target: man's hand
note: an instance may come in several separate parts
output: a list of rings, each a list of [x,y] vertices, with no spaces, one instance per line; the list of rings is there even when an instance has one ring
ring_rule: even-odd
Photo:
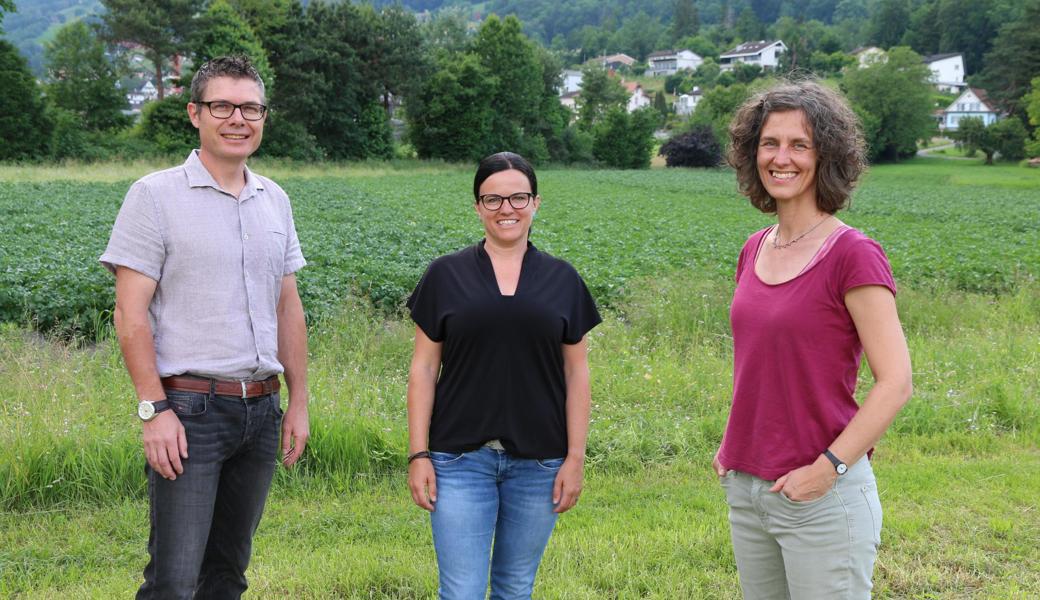
[[[573,457],[568,456],[564,461],[556,477],[553,490],[553,502],[556,506],[554,512],[563,513],[575,506],[581,493],[583,485],[583,458]]]
[[[804,466],[794,470],[780,477],[768,491],[782,493],[790,500],[797,502],[806,502],[822,497],[834,484],[837,478],[837,474],[832,464],[827,458],[821,455],[813,464]]]
[[[432,512],[437,498],[436,477],[432,463],[429,458],[417,458],[408,465],[408,483],[414,503],[425,510]]]
[[[184,428],[173,410],[165,410],[157,415],[154,419],[143,423],[143,439],[144,451],[149,465],[164,478],[175,481],[176,476],[183,473],[183,466],[181,460],[188,458],[188,446]]]
[[[309,434],[309,420],[306,401],[294,402],[290,401],[289,407],[286,411],[282,421],[281,443],[282,449],[282,462],[285,467],[292,467],[300,458],[305,449]]]

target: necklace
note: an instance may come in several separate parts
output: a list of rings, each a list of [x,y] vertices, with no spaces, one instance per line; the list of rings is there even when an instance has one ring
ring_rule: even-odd
[[[793,245],[805,237],[823,223],[834,215],[827,215],[802,234],[787,242],[782,244],[780,243],[779,226],[778,224],[772,243],[772,247],[777,250],[783,250]]]

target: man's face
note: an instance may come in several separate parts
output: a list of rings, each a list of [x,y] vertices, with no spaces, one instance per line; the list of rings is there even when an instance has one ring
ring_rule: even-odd
[[[215,118],[210,110],[211,106],[201,104],[189,103],[188,110],[192,124],[199,130],[201,152],[216,160],[237,164],[244,162],[260,146],[266,114],[260,120],[252,121],[244,118],[240,109],[234,109],[228,118]],[[258,84],[254,80],[243,78],[217,77],[208,81],[201,102],[214,103],[223,102],[237,105],[250,104],[263,104],[263,98]]]

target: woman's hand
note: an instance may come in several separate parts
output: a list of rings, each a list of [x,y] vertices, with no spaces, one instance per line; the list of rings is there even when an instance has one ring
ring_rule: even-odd
[[[725,476],[728,470],[723,466],[719,460],[719,453],[721,452],[721,448],[715,452],[712,462],[712,466],[715,473],[720,479]]]
[[[821,455],[813,464],[798,468],[778,478],[769,491],[783,493],[790,501],[803,502],[814,500],[823,496],[828,490],[832,488],[838,476],[833,465],[825,456]]]
[[[567,456],[559,470],[555,480],[552,500],[555,505],[554,512],[563,513],[575,506],[581,493],[583,485],[583,458]]]
[[[417,506],[433,513],[436,500],[436,475],[431,460],[427,458],[418,458],[409,463],[408,482],[413,500]]]

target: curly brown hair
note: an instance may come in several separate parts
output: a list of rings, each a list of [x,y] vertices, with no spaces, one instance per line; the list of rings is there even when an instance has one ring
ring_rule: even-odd
[[[866,167],[866,146],[858,117],[841,94],[814,81],[804,80],[782,82],[752,97],[737,112],[729,128],[731,144],[727,154],[727,162],[736,170],[738,186],[741,193],[748,197],[752,205],[766,213],[776,213],[776,201],[769,195],[759,177],[757,167],[757,153],[761,131],[769,113],[797,110],[802,111],[811,135],[817,158],[816,172],[814,184],[817,205],[820,211],[832,214],[848,205],[854,186]]]

